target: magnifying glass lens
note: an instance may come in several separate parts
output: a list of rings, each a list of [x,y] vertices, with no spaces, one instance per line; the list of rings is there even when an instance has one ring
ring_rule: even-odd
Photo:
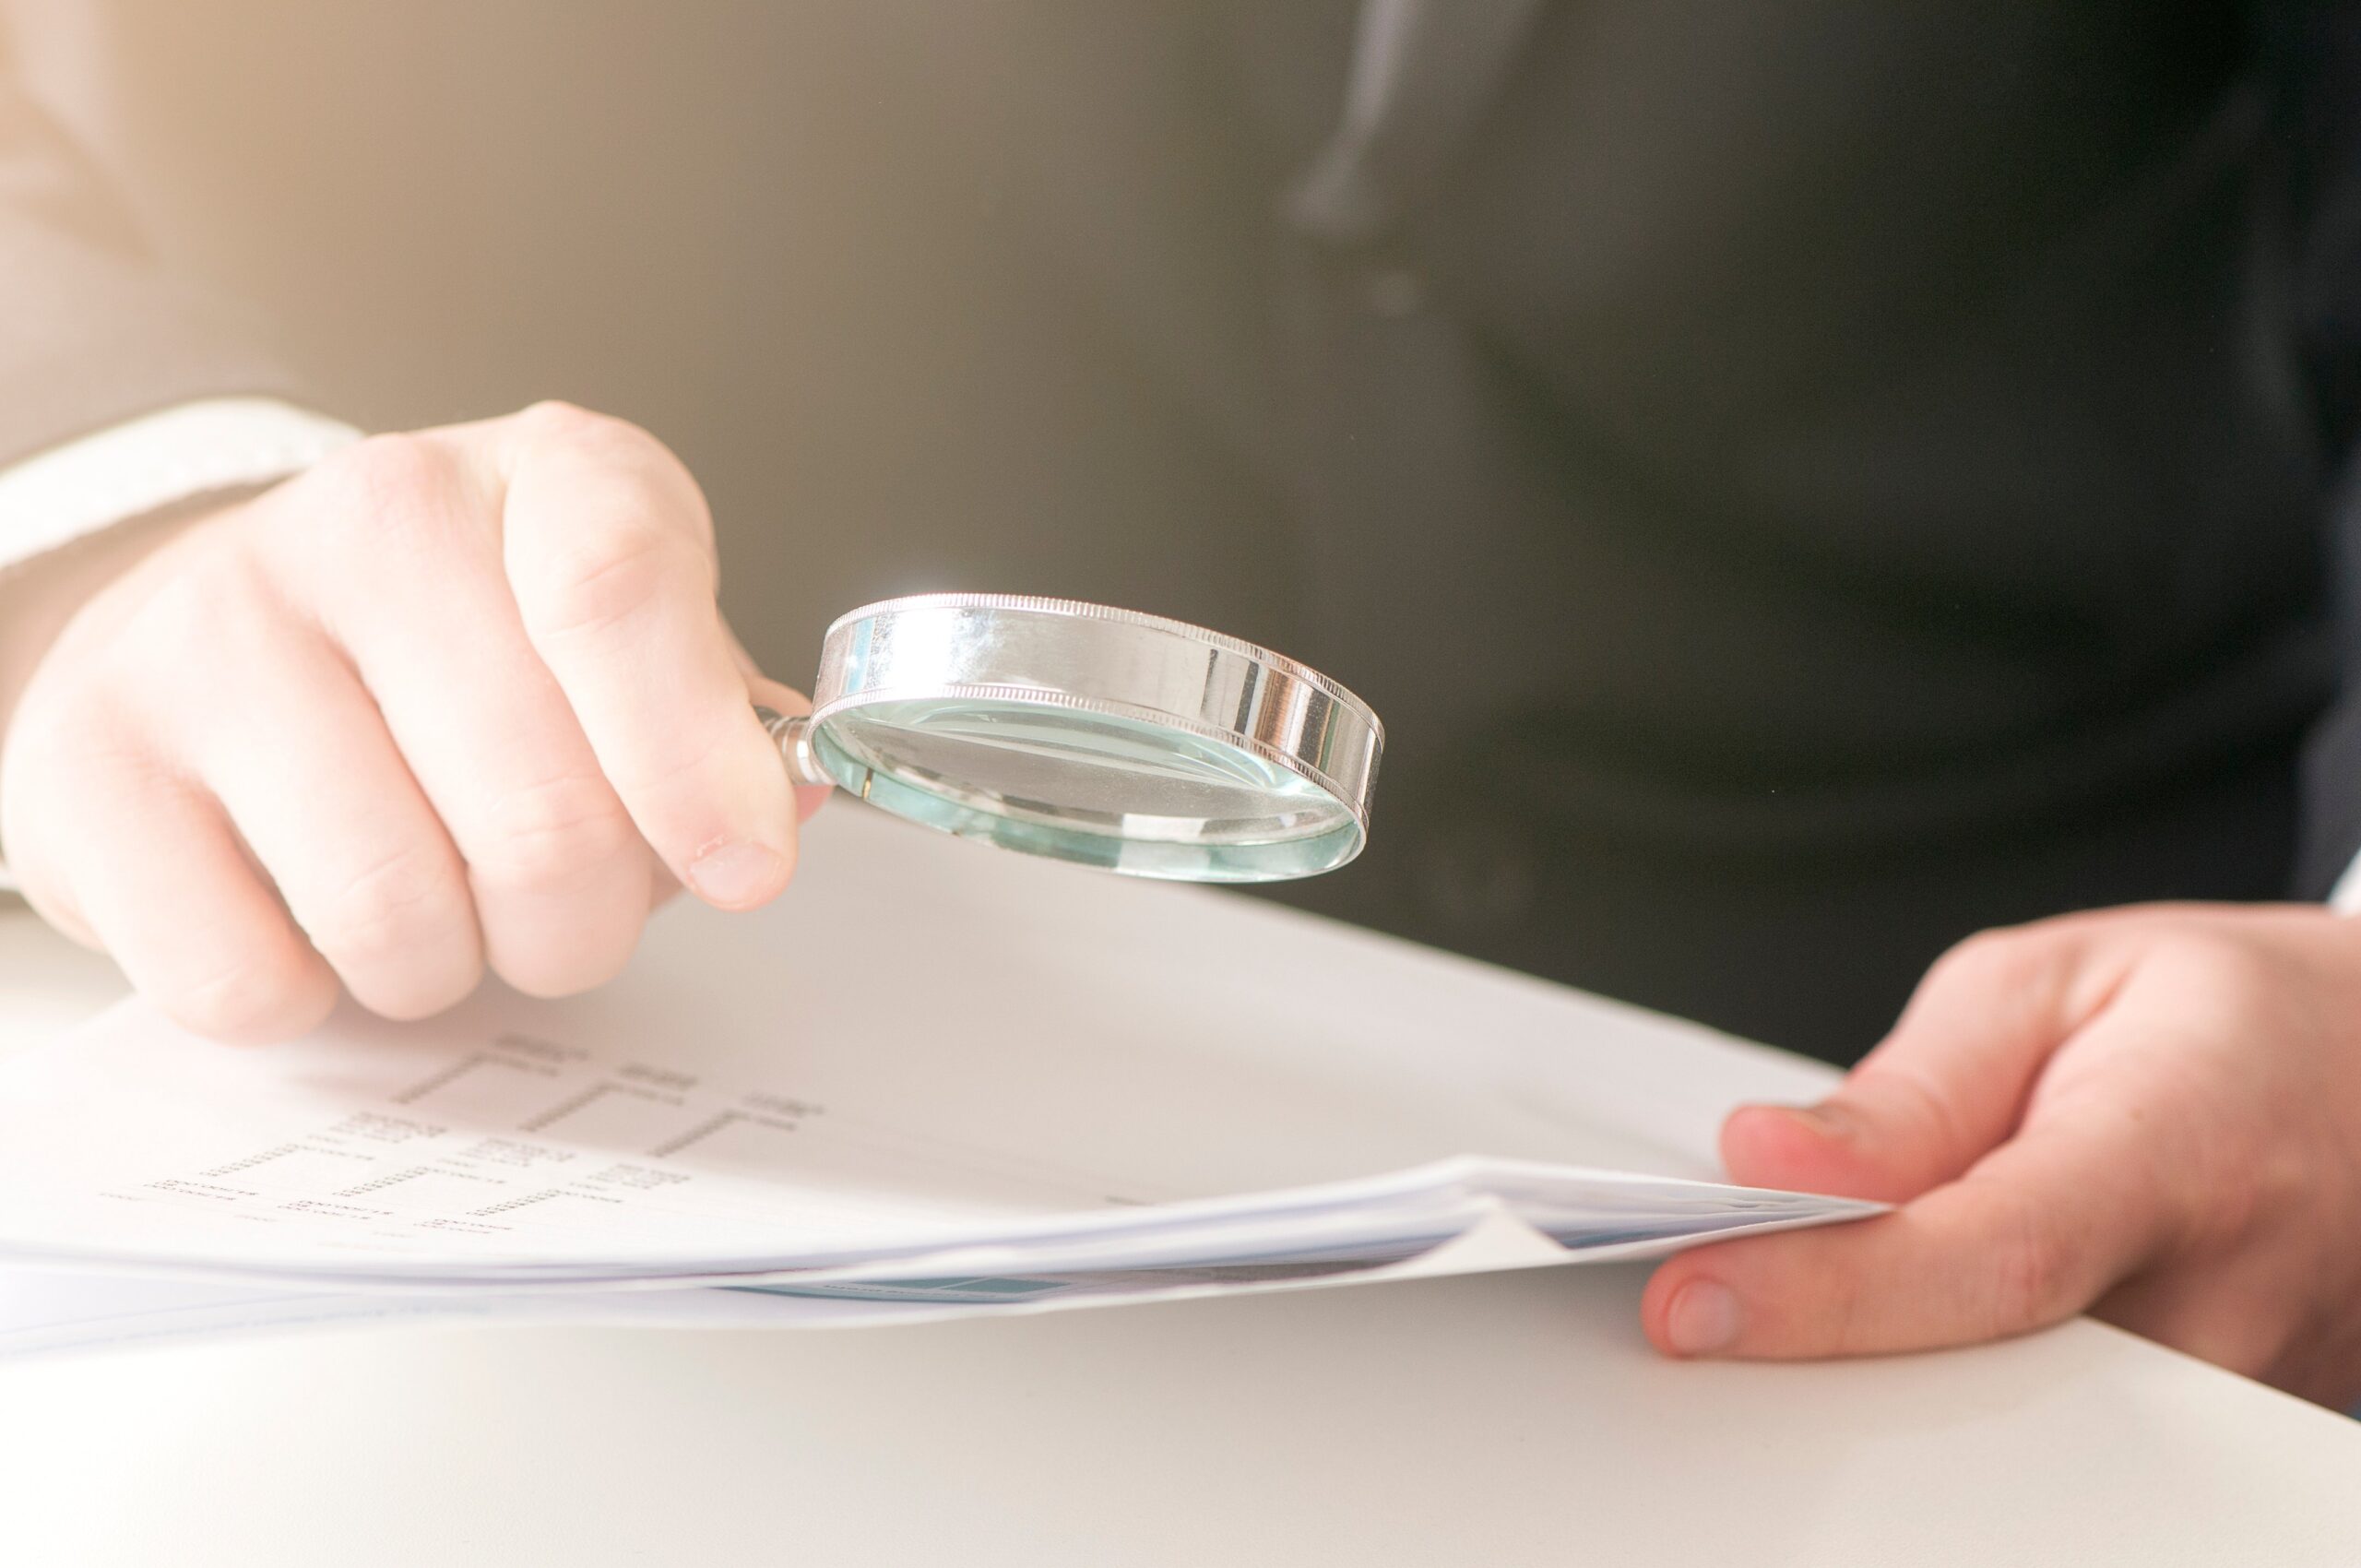
[[[1182,624],[1069,601],[935,594],[856,611],[831,629],[806,740],[812,766],[838,786],[897,815],[994,845],[1147,876],[1214,882],[1259,882],[1313,874],[1344,863],[1360,849],[1379,741],[1374,717],[1340,687],[1279,656]]]
[[[1005,847],[1143,874],[1210,881],[1252,881],[1307,874],[1334,866],[1358,847],[1358,831],[1350,813],[1313,783],[1231,744],[1118,716],[967,699],[941,698],[884,703],[841,715],[816,730],[813,742],[822,765],[840,786],[905,817]]]

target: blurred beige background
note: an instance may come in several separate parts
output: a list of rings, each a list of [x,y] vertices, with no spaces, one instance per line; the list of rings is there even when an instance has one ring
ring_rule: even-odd
[[[916,5],[611,4],[553,0],[19,0],[6,15],[32,81],[120,180],[167,258],[262,307],[266,329],[317,389],[322,410],[375,429],[487,415],[554,395],[635,419],[677,447],[706,485],[723,537],[727,608],[755,653],[782,679],[807,680],[825,622],[866,599],[928,588],[975,588],[1109,598],[1203,620],[1285,647],[1293,562],[1271,528],[1267,482],[1231,456],[1235,427],[1192,441],[1141,354],[1252,357],[1255,343],[1209,341],[1205,321],[1255,322],[1252,302],[1175,300],[1169,344],[1121,342],[1075,298],[1076,284],[1043,243],[1114,215],[1073,210],[1027,158],[1028,144],[1057,134],[1056,111],[984,135],[947,62],[988,83],[996,54],[1048,48],[1035,12]],[[1255,287],[1221,266],[1189,269],[1192,288]],[[1163,158],[1146,124],[1138,148],[1097,147],[1105,159]]]

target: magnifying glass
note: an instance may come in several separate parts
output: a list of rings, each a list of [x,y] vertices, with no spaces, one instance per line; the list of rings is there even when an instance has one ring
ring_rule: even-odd
[[[949,593],[897,598],[852,611],[827,628],[808,719],[757,709],[800,781],[836,786],[909,821],[1013,849],[1148,877],[1216,883],[1256,883],[1314,875],[1350,861],[1363,848],[1383,730],[1373,711],[1345,687],[1311,668],[1255,645],[1169,619],[1086,602],[1012,595]]]

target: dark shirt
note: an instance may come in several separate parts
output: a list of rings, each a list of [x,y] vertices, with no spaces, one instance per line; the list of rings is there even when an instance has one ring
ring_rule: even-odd
[[[1364,873],[1412,932],[1845,1060],[1871,1044],[1928,959],[1975,927],[2141,898],[2278,897],[2291,890],[2298,748],[2333,690],[2325,545],[2332,481],[2350,437],[2351,345],[2336,307],[2361,289],[2319,257],[2323,129],[2306,122],[2327,41],[2271,34],[2243,7],[1632,4],[1548,7],[1476,128],[1387,233],[1357,246],[1304,245],[1285,299],[1297,522],[1309,542],[1307,657],[1350,674],[1394,727],[1380,858]],[[1311,78],[1334,45],[1270,39],[1267,20],[1246,22],[1265,84]],[[1343,878],[1305,897],[1344,913],[1372,896]],[[1300,126],[1271,113],[1278,162],[1301,156]]]

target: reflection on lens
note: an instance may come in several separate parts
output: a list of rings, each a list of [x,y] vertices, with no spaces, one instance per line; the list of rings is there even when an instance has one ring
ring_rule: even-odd
[[[818,728],[815,751],[838,784],[903,815],[995,844],[1145,875],[1216,881],[1258,881],[1308,874],[1343,862],[1358,848],[1359,829],[1350,812],[1318,784],[1237,745],[1173,726],[1066,706],[963,696],[879,701],[836,714]]]

